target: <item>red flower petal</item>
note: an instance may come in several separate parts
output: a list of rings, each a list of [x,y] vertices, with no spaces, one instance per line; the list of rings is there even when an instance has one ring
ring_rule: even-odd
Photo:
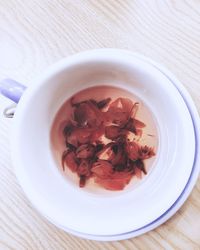
[[[69,121],[65,126],[63,130],[63,131],[64,136],[66,136],[72,132],[74,128],[74,127],[71,121]]]
[[[127,122],[129,117],[129,113],[124,111],[120,108],[116,107],[109,107],[108,111],[105,114],[106,119],[107,121],[121,126],[122,125]]]
[[[103,114],[93,102],[89,101],[81,103],[79,106],[78,106],[75,108],[74,113],[74,118],[80,126],[91,126],[89,127],[99,126],[103,121]]]
[[[76,171],[78,167],[77,160],[76,162],[76,157],[74,152],[64,152],[63,154],[62,161],[62,165],[64,170],[66,165],[72,172],[76,172]]]
[[[133,118],[129,118],[127,123],[123,126],[123,128],[136,134],[136,127],[134,121],[134,119]]]
[[[138,179],[142,179],[142,171],[140,169],[136,168],[135,169],[135,174]]]
[[[136,134],[137,134],[137,130],[138,131],[145,127],[146,125],[142,122],[138,120],[133,118],[129,118],[128,122],[125,124],[123,128],[128,130]]]
[[[132,115],[135,116],[136,113],[138,109],[138,103],[132,104],[134,103],[130,100],[126,98],[119,98],[110,104],[110,105],[106,114],[107,121],[114,123],[121,126],[125,125],[128,122]]]
[[[86,159],[93,156],[94,152],[95,149],[93,145],[89,144],[84,144],[80,146],[79,146],[76,151],[76,154],[77,158],[81,158]]]
[[[120,172],[116,171],[112,174],[111,178],[117,180],[123,179],[126,183],[127,185],[130,181],[132,176],[132,173],[128,172]]]
[[[134,103],[134,105],[132,107],[130,115],[131,116],[134,118],[135,117],[137,112],[139,108],[139,103],[138,102]]]
[[[74,118],[80,126],[87,126],[90,122],[95,121],[96,117],[96,113],[91,109],[87,103],[84,103],[80,104],[80,106],[76,107],[74,111]]]
[[[127,160],[127,156],[124,150],[121,146],[122,145],[117,145],[118,147],[117,153],[112,154],[112,158],[111,156],[110,159],[111,163],[115,166],[116,165],[118,165],[119,168],[119,165],[124,165],[126,168]]]
[[[81,162],[77,169],[77,172],[79,176],[85,176],[87,177],[91,175],[90,166],[88,162],[88,161],[83,159],[82,161],[81,159]]]
[[[126,185],[126,183],[123,179],[119,180],[106,179],[96,178],[95,177],[95,182],[104,188],[108,190],[115,191],[123,190]]]
[[[101,137],[104,135],[105,131],[104,126],[102,126],[98,128],[93,130],[91,137],[91,143],[95,142],[100,141]]]
[[[138,159],[139,159],[139,145],[133,141],[132,142],[128,142],[126,145],[126,150],[129,158],[134,161]]]
[[[142,129],[137,128],[136,131],[135,135],[136,134],[140,139],[143,133]]]
[[[112,125],[110,126],[105,127],[105,136],[109,139],[114,140],[118,138],[122,135],[125,135],[126,133],[127,132],[119,127],[119,126]]]
[[[114,154],[112,148],[112,143],[108,143],[110,144],[105,145],[102,150],[101,150],[95,155],[101,160],[109,160],[113,158],[114,156]]]
[[[132,177],[133,176],[129,173],[119,172],[115,172],[109,177],[111,178],[102,178],[104,179],[97,177],[95,178],[95,182],[97,183],[106,189],[115,191],[119,190],[123,190],[125,186],[129,183]]]
[[[75,129],[68,135],[66,139],[68,143],[69,143],[75,146],[76,147],[80,144],[86,144],[90,142],[92,134],[91,134],[94,130],[95,129],[87,128],[77,128]]]
[[[87,178],[85,177],[87,176],[82,175],[81,177],[80,175],[79,184],[80,189],[81,188],[85,186]]]
[[[141,170],[145,175],[147,174],[144,163],[141,159],[138,160],[134,162],[136,168]]]
[[[139,150],[139,158],[144,160],[145,159],[151,158],[151,157],[155,155],[153,148],[149,147],[146,145],[145,146],[141,146]]]
[[[94,175],[99,177],[102,178],[108,178],[112,175],[113,171],[112,163],[111,165],[108,161],[104,160],[98,160],[98,161],[94,163],[91,170]]]
[[[98,102],[97,105],[98,108],[101,109],[105,108],[109,103],[111,100],[111,98],[108,98],[104,99]]]
[[[133,107],[133,103],[130,99],[126,98],[118,98],[121,103],[122,107],[122,109],[126,112],[130,113]]]
[[[136,119],[133,120],[133,121],[136,128],[144,128],[146,125],[142,122]]]

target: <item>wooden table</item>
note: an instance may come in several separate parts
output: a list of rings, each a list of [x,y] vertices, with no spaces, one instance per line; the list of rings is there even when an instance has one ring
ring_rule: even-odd
[[[51,64],[62,58],[83,50],[106,47],[122,48],[143,54],[163,64],[178,77],[189,91],[199,109],[200,109],[200,1],[196,0],[113,0],[31,0],[27,1],[19,0],[0,0],[0,78],[10,77],[22,82],[28,86],[33,78]],[[0,249],[32,250],[39,249],[52,250],[71,249],[75,250],[82,249],[132,249],[200,249],[200,179],[189,198],[182,208],[166,223],[153,231],[139,237],[128,240],[117,242],[104,243],[80,239],[61,231],[41,217],[32,207],[25,196],[15,177],[10,157],[9,135],[13,120],[4,118],[2,114],[3,109],[11,103],[6,98],[0,97],[0,197]]]

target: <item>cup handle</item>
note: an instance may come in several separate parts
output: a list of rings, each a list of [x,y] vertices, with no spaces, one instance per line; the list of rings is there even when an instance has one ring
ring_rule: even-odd
[[[5,109],[3,115],[8,118],[12,118],[14,116],[14,112],[16,105],[19,101],[22,95],[26,89],[26,87],[20,83],[17,82],[17,81],[10,79],[7,78],[0,81],[0,93],[4,96],[8,98],[14,102],[15,104]]]

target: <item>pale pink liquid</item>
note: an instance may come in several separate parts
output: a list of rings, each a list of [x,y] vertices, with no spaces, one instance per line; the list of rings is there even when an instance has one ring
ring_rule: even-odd
[[[73,96],[73,101],[74,103],[90,99],[94,99],[97,101],[110,97],[113,101],[119,97],[132,99],[133,103],[138,102],[139,104],[139,108],[136,114],[135,118],[141,121],[147,125],[143,130],[143,136],[134,138],[142,145],[147,145],[154,148],[157,156],[158,142],[158,132],[156,122],[154,117],[152,113],[148,107],[143,101],[133,94],[123,89],[117,87],[109,86],[98,86],[85,89],[79,92]],[[79,180],[76,174],[72,173],[68,168],[63,172],[61,164],[62,153],[66,148],[65,143],[65,139],[63,135],[63,130],[73,110],[69,98],[62,106],[58,112],[54,120],[51,130],[51,136],[52,150],[58,167],[67,180],[74,184],[78,187]],[[102,188],[95,184],[91,178],[87,183],[84,188],[88,191],[97,193],[101,193]],[[144,161],[147,172],[147,177],[155,160],[156,156],[151,158]],[[127,187],[138,183],[138,179],[133,176],[132,180]]]

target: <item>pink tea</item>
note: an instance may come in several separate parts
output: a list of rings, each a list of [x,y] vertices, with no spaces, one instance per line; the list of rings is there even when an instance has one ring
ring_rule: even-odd
[[[114,191],[123,189],[135,180],[139,180],[144,176],[148,174],[156,156],[158,144],[158,135],[155,120],[151,111],[143,101],[133,94],[121,88],[110,86],[98,86],[85,89],[77,93],[64,103],[58,112],[54,120],[51,131],[51,139],[53,152],[59,168],[66,177],[76,183],[81,187],[87,187],[94,186],[105,189]]]

